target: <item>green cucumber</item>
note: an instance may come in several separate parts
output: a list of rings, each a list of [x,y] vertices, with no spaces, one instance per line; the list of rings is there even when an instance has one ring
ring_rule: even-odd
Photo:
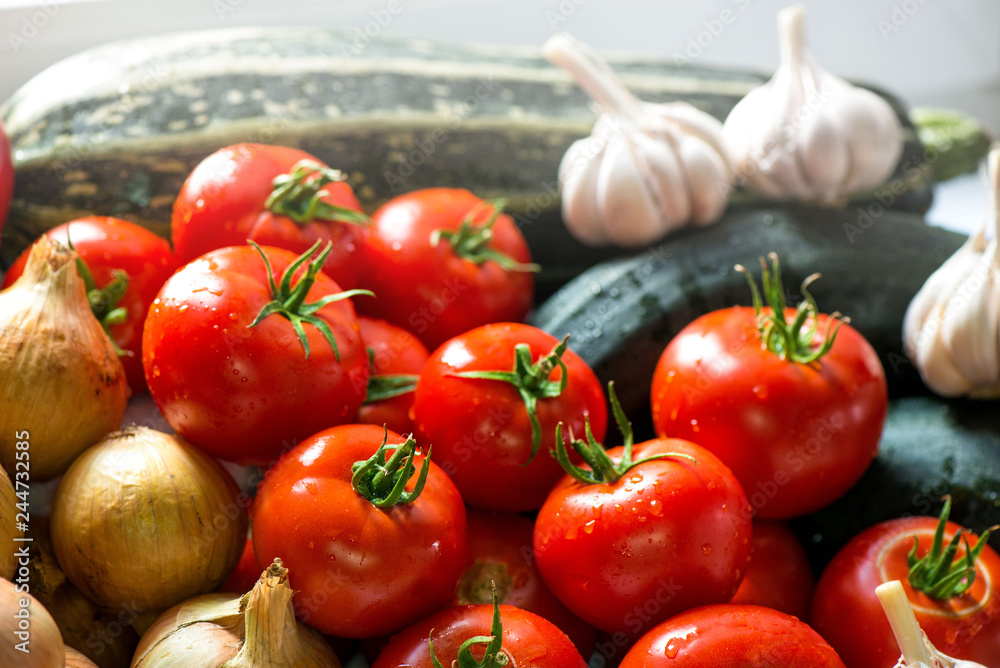
[[[173,200],[189,171],[208,154],[228,144],[249,141],[297,146],[345,172],[368,210],[393,195],[425,186],[463,186],[486,198],[506,197],[509,210],[531,234],[538,261],[564,276],[582,271],[576,245],[564,247],[550,240],[562,230],[555,180],[560,159],[571,142],[589,133],[595,117],[587,96],[534,49],[453,46],[415,40],[378,38],[359,46],[350,33],[320,29],[272,27],[216,30],[123,41],[91,49],[51,66],[22,87],[0,110],[12,144],[17,175],[14,198],[0,249],[0,264],[7,264],[44,230],[78,216],[94,213],[124,217],[167,236]],[[722,120],[745,93],[767,80],[764,74],[691,65],[679,67],[666,58],[612,57],[608,59],[638,96],[651,101],[686,100]],[[896,176],[893,207],[923,211],[929,205],[930,181],[920,145],[900,101],[880,91],[893,105],[907,130],[907,142]]]
[[[977,533],[1000,523],[1000,413],[988,404],[971,400],[944,400],[936,397],[922,396],[895,399],[891,402],[878,456],[860,481],[841,499],[818,513],[792,521],[792,527],[802,540],[817,572],[854,536],[870,526],[893,518],[915,515],[936,517],[942,508],[942,496],[949,493],[953,500],[951,519]],[[991,536],[990,544],[1000,551],[999,534]]]

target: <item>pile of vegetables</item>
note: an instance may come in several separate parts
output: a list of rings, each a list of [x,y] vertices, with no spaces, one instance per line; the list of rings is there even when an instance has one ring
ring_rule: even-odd
[[[76,218],[45,232],[7,270],[0,296],[0,606],[0,663],[5,666],[341,667],[564,668],[570,666],[880,668],[962,661],[1000,667],[1000,557],[989,544],[992,528],[951,523],[953,489],[938,491],[941,514],[873,519],[817,559],[820,520],[877,472],[892,410],[887,360],[903,345],[901,312],[885,332],[867,325],[878,304],[856,299],[858,313],[825,310],[823,264],[837,249],[816,232],[825,215],[802,205],[782,221],[726,216],[710,231],[686,231],[648,253],[593,268],[536,309],[534,251],[504,202],[451,186],[413,189],[366,213],[348,175],[297,148],[244,141],[209,154],[189,173],[172,206],[169,243],[138,224],[111,217]],[[725,125],[688,105],[641,103],[586,46],[561,35],[546,48],[611,114],[568,151],[560,174],[566,223],[584,241],[644,246],[668,231],[721,217],[734,182],[775,198],[835,205],[888,179],[902,148],[897,117],[881,98],[822,72],[801,48],[801,12],[785,10],[782,67],[772,81],[737,105]],[[952,328],[916,351],[916,364],[935,390],[927,355],[949,354],[973,395],[991,394],[998,356],[992,263],[976,313],[951,316],[940,303],[968,277],[953,259],[934,275],[912,305],[905,336],[935,317]],[[751,245],[693,278],[699,247],[714,232],[733,246],[737,224],[781,246],[782,256]],[[793,152],[748,166],[812,87],[833,101],[777,148]],[[122,423],[127,401],[146,394],[170,429]],[[648,292],[668,268],[679,272],[683,310]],[[957,251],[995,264],[996,244],[978,235]],[[920,257],[934,267],[960,245],[947,235]],[[49,518],[38,516],[37,483],[56,479]],[[891,286],[909,302],[930,272],[911,275]],[[746,139],[745,156],[732,154],[733,136]],[[975,355],[951,331],[982,345]],[[999,448],[1000,430],[978,437]],[[817,167],[830,154],[851,157]]]

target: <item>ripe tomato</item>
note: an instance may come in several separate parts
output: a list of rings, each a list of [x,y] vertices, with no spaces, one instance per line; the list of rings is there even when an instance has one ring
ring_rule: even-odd
[[[641,638],[624,657],[619,668],[844,668],[844,663],[826,641],[805,623],[792,616],[761,606],[721,604],[705,606],[691,610],[665,621]]]
[[[370,374],[365,402],[359,411],[356,421],[363,424],[383,425],[396,432],[405,434],[413,432],[413,423],[410,413],[413,403],[416,380],[429,356],[428,350],[415,336],[403,329],[384,321],[360,317],[361,336],[370,356]]]
[[[267,465],[299,440],[322,429],[352,420],[364,397],[368,374],[368,362],[353,307],[348,299],[332,302],[309,314],[316,303],[342,293],[336,283],[320,271],[322,255],[313,260],[305,273],[292,253],[281,249],[244,246],[214,250],[182,268],[166,282],[149,310],[143,334],[143,364],[152,397],[169,424],[186,440],[219,458],[243,464]],[[287,304],[287,312],[302,322],[299,336],[292,321],[281,311],[271,313],[252,326],[265,307],[274,308],[276,302]],[[328,328],[335,347],[320,328]],[[269,280],[279,284],[277,297]],[[261,253],[271,260],[268,268]]]
[[[223,148],[204,159],[187,178],[174,204],[171,227],[174,249],[181,261],[186,263],[211,250],[229,246],[242,246],[249,240],[265,245],[287,249],[298,255],[318,241],[334,243],[323,270],[344,289],[355,288],[360,270],[358,252],[367,236],[367,220],[353,191],[336,170],[331,170],[310,154],[294,148],[244,143]],[[310,161],[322,169],[295,167],[302,161]],[[280,178],[285,188],[279,191],[275,180]]]
[[[468,510],[468,531],[470,551],[469,561],[458,585],[453,603],[457,605],[486,604],[492,601],[492,585],[495,585],[499,602],[534,613],[550,621],[568,635],[582,655],[588,656],[593,652],[596,636],[595,629],[584,622],[571,612],[555,597],[544,583],[536,565],[532,546],[534,523],[531,519],[512,513],[492,513]]]
[[[875,588],[885,582],[899,579],[927,638],[941,651],[956,658],[994,665],[1000,655],[1000,592],[996,588],[1000,582],[1000,556],[987,544],[975,560],[975,578],[967,592],[944,598],[933,598],[910,582],[908,556],[916,539],[918,560],[932,551],[937,527],[948,515],[944,512],[941,520],[930,517],[910,517],[883,522],[857,535],[834,557],[820,578],[813,601],[812,624],[839,653],[850,668],[893,668],[900,654],[888,621],[875,593]],[[946,545],[962,528],[955,523],[946,522],[942,540]],[[962,562],[966,543],[962,540],[955,555],[957,562]],[[969,547],[977,543],[975,536],[966,536]]]
[[[714,453],[736,474],[759,518],[785,519],[817,511],[840,497],[860,478],[876,454],[887,411],[887,385],[879,358],[868,342],[848,324],[838,327],[830,317],[817,313],[809,297],[804,326],[800,331],[790,324],[775,325],[774,309],[760,311],[775,333],[764,346],[755,309],[738,307],[712,312],[691,322],[666,347],[654,372],[651,397],[654,424],[658,435],[694,440]],[[765,291],[770,295],[781,294],[779,273],[765,273]],[[794,351],[777,355],[786,344],[779,332],[784,328],[796,343]],[[822,350],[828,332],[837,331],[831,348],[816,360],[806,361]],[[798,311],[783,308],[783,297],[777,303],[786,323],[793,322]]]
[[[561,448],[560,457],[569,472],[550,493],[536,519],[534,547],[540,572],[551,590],[570,610],[599,629],[635,638],[668,617],[695,606],[729,601],[736,591],[750,561],[751,512],[747,499],[732,473],[714,455],[698,445],[677,439],[656,439],[639,444],[633,452],[631,431],[612,394],[617,420],[625,435],[625,445],[605,451],[593,439],[573,445],[590,466],[572,467]]]
[[[480,604],[448,608],[417,622],[392,638],[371,668],[438,668],[442,666],[509,666],[513,668],[586,668],[586,663],[567,636],[549,621],[533,613],[512,606]],[[485,660],[488,652],[494,656],[498,651],[506,655],[507,662]],[[481,641],[466,645],[469,640],[478,637]],[[459,659],[467,645],[466,660]],[[430,639],[433,643],[433,653],[437,663],[432,660]],[[501,642],[489,641],[498,637]]]
[[[46,237],[67,244],[69,240],[89,269],[96,288],[106,288],[115,281],[115,271],[124,271],[127,276],[127,289],[116,301],[113,294],[100,313],[94,313],[101,321],[116,308],[126,309],[120,316],[123,320],[110,325],[109,330],[117,345],[129,354],[122,356],[121,360],[133,395],[145,392],[147,388],[142,366],[142,329],[148,308],[163,284],[177,268],[178,264],[167,241],[135,223],[109,217],[86,217],[54,227],[45,233]],[[28,253],[27,249],[16,260],[4,278],[2,287],[6,288],[22,274]]]
[[[404,194],[387,202],[373,216],[371,232],[365,247],[366,259],[360,285],[375,292],[377,299],[363,305],[361,313],[387,320],[414,333],[432,350],[450,338],[478,326],[494,322],[523,320],[532,303],[534,282],[528,246],[511,218],[499,212],[499,208],[462,189],[432,188]]]
[[[300,619],[326,633],[352,638],[372,637],[396,632],[411,622],[448,604],[467,559],[466,514],[460,495],[445,473],[422,455],[414,455],[414,442],[372,425],[344,425],[317,433],[286,454],[268,471],[254,501],[253,548],[261,565],[279,556],[289,570],[290,583],[296,589],[295,604]],[[386,497],[384,487],[371,481],[380,468],[388,468],[382,483],[390,488],[399,481],[406,482],[407,495],[381,508],[372,501]],[[352,466],[368,459],[373,469],[352,482]],[[394,456],[385,464],[386,450],[394,450]],[[426,474],[425,484],[418,479]]]
[[[482,326],[454,338],[433,353],[419,376],[413,407],[414,423],[418,440],[423,446],[433,445],[435,461],[451,476],[468,504],[479,508],[518,511],[537,509],[562,473],[559,463],[547,454],[555,446],[555,427],[562,421],[572,433],[582,434],[587,417],[596,436],[603,439],[607,419],[604,397],[598,379],[584,361],[552,336],[536,328],[515,322]],[[521,390],[512,382],[486,377],[461,377],[465,374],[517,376]],[[533,425],[525,398],[536,405],[537,426]]]
[[[803,620],[808,620],[815,582],[805,550],[793,533],[782,523],[767,521],[754,521],[750,564],[739,588],[729,603],[764,606],[792,615]]]
[[[3,224],[7,214],[13,194],[14,178],[14,171],[12,161],[12,155],[9,141],[1,122],[0,124],[0,233],[2,233]]]

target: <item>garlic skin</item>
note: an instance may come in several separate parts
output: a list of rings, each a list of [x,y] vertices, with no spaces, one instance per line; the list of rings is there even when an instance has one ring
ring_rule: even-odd
[[[32,246],[23,275],[0,295],[0,465],[12,475],[26,467],[23,460],[17,468],[16,452],[28,451],[31,483],[45,481],[63,473],[80,452],[120,425],[129,394],[123,368],[112,343],[90,309],[83,281],[77,273],[76,253],[43,237]]]
[[[641,247],[689,224],[706,225],[718,219],[725,209],[732,184],[733,171],[724,142],[722,124],[712,116],[684,102],[656,104],[639,101],[622,84],[608,65],[590,48],[566,34],[555,34],[542,50],[547,60],[566,70],[604,111],[589,137],[575,141],[563,157],[558,171],[564,221],[571,234],[583,243],[594,246],[612,244],[624,247]]]
[[[903,330],[904,350],[917,367],[925,384],[938,394],[946,397],[969,396],[980,398],[1000,398],[1000,249],[996,235],[989,241],[982,229],[972,235],[961,248],[930,276],[910,304],[904,317]],[[987,160],[992,189],[994,227],[1000,233],[1000,149],[993,149]]]
[[[871,190],[885,182],[891,175],[902,153],[903,143],[902,127],[896,114],[884,99],[823,70],[815,63],[804,47],[802,6],[793,6],[778,12],[781,63],[770,81],[747,94],[731,111],[724,124],[724,135],[736,167],[738,184],[773,199],[809,201],[828,206],[843,206],[852,194]]]
[[[339,660],[319,633],[296,620],[292,603],[294,591],[287,585],[287,571],[277,558],[261,576],[251,592],[240,596],[225,594],[208,594],[191,599],[164,612],[143,636],[134,656],[131,668],[239,668],[342,668]]]
[[[179,438],[143,427],[134,427],[113,433],[79,457],[63,477],[56,492],[51,513],[51,539],[56,558],[67,578],[88,598],[109,611],[161,610],[193,596],[215,590],[233,571],[245,546],[247,526],[246,500],[230,474],[218,462]]]

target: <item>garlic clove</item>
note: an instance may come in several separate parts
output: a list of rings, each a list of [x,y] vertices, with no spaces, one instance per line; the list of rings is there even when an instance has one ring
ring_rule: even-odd
[[[991,241],[987,241],[985,232],[981,230],[972,235],[940,268],[931,275],[911,302],[904,317],[903,330],[904,350],[917,367],[925,383],[934,391],[944,396],[1000,397],[1000,242],[995,235]],[[1000,233],[1000,147],[988,155],[988,168],[993,190],[993,225]]]
[[[611,69],[591,48],[561,33],[551,38],[543,50],[548,59],[568,71],[604,112],[594,126],[590,139],[575,142],[565,155],[559,169],[563,217],[568,229],[582,242],[595,245],[608,242],[627,247],[639,247],[655,241],[671,231],[689,224],[706,224],[718,218],[724,210],[732,184],[732,167],[719,121],[686,103],[654,104],[638,100],[622,85]]]
[[[770,82],[752,91],[734,107],[724,125],[724,136],[747,188],[776,199],[806,200],[826,205],[842,206],[853,193],[870,189],[884,182],[892,173],[902,152],[902,128],[895,112],[887,102],[871,92],[854,86],[820,68],[805,50],[803,34],[803,11],[801,7],[789,7],[778,13],[781,62]]]

